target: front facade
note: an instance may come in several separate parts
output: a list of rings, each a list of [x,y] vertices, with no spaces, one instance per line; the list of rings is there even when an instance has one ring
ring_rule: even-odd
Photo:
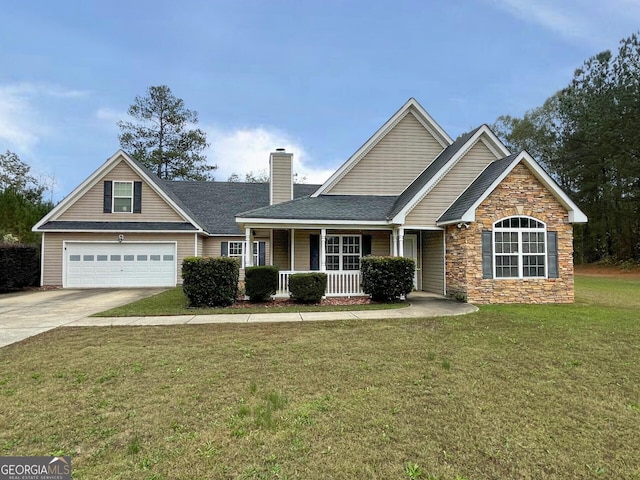
[[[360,259],[367,255],[409,256],[416,261],[415,289],[466,299],[473,303],[541,303],[573,301],[573,252],[572,223],[585,222],[587,218],[527,153],[511,154],[486,125],[452,140],[415,100],[411,99],[322,185],[294,185],[292,154],[279,149],[270,155],[270,183],[258,184],[220,182],[169,182],[160,180],[120,150],[33,228],[43,233],[42,284],[69,287],[146,286],[172,286],[180,283],[180,265],[186,256],[235,256],[243,265],[276,265],[281,269],[279,295],[287,295],[287,279],[293,272],[320,271],[328,273],[328,295],[360,295]]]

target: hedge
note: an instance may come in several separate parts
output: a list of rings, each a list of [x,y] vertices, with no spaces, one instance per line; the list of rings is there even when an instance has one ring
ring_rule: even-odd
[[[415,263],[412,259],[403,257],[385,257],[369,256],[361,259],[361,264],[362,286],[364,292],[370,295],[373,300],[380,301],[392,301],[409,294],[413,289],[414,285]]]
[[[20,289],[26,287],[39,285],[40,271],[40,264],[37,247],[19,244],[0,244],[0,291],[7,291]]]
[[[288,284],[291,299],[297,302],[304,303],[319,303],[326,291],[327,283],[327,275],[324,273],[317,273],[300,273],[290,275]]]
[[[275,294],[278,288],[278,281],[279,271],[278,267],[272,266],[253,266],[245,268],[245,292],[251,301],[264,301],[268,300],[270,296]]]
[[[238,292],[239,268],[239,262],[236,258],[222,257],[188,257],[183,260],[182,266],[183,290],[189,302],[189,307],[208,307],[229,306],[237,300]]]

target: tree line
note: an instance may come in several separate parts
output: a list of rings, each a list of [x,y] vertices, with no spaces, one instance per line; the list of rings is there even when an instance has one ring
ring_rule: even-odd
[[[549,98],[542,105],[527,112],[520,118],[507,115],[498,117],[492,128],[512,150],[526,150],[541,162],[563,188],[589,217],[589,223],[574,227],[576,262],[640,260],[640,41],[636,33],[620,42],[617,52],[604,51],[588,59],[575,72],[570,84]]]

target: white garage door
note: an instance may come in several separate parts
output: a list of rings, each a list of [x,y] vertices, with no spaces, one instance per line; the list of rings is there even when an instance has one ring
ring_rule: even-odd
[[[119,287],[139,287],[176,286],[176,247],[174,243],[66,243],[65,257],[66,269],[66,287],[94,288]]]

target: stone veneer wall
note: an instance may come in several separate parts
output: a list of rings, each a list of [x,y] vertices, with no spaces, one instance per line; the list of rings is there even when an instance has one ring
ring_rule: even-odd
[[[522,163],[515,167],[505,179],[485,200],[476,210],[476,222],[471,223],[467,229],[451,225],[446,228],[446,261],[447,293],[452,296],[465,295],[470,303],[484,304],[491,303],[571,303],[574,299],[573,236],[573,229],[568,220],[568,212]],[[530,216],[546,223],[548,231],[556,231],[558,235],[558,264],[559,278],[539,279],[482,279],[482,261],[481,234],[482,230],[493,230],[493,223],[502,218],[519,215]]]

